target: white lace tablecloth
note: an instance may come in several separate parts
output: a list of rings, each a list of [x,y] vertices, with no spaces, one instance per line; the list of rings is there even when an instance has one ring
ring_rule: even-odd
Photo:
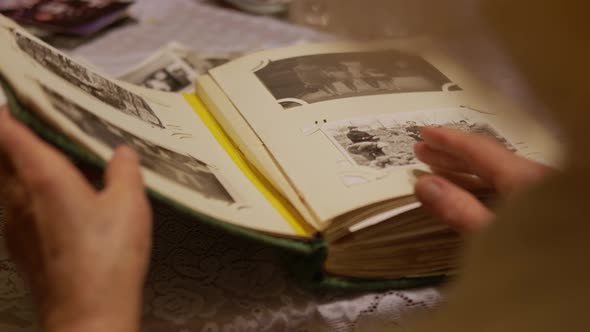
[[[157,208],[152,262],[145,290],[144,331],[210,332],[249,331],[390,331],[401,323],[408,312],[415,312],[434,307],[440,299],[439,292],[433,288],[375,293],[343,294],[305,290],[282,267],[278,251],[270,247],[231,236],[193,221],[179,220],[170,216],[164,208]],[[98,39],[71,51],[73,55],[82,58],[96,66],[114,74],[119,73],[140,61],[171,40],[176,40],[193,48],[213,53],[284,45],[304,40],[311,41],[330,39],[330,37],[271,18],[254,17],[215,7],[203,1],[179,0],[139,0],[132,11],[139,22],[110,31]],[[0,332],[35,331],[35,315],[29,294],[22,280],[4,249],[0,249]],[[2,230],[5,220],[0,207],[0,243],[5,238]]]
[[[211,4],[212,0],[138,0],[136,5],[131,8],[131,12],[137,22],[110,31],[70,52],[75,56],[82,57],[94,65],[113,74],[120,74],[145,59],[156,50],[173,40],[197,50],[201,50],[211,54],[276,47],[300,42],[329,40],[331,37],[306,28],[299,27],[273,18],[247,15],[234,10],[222,9]]]
[[[402,324],[407,314],[426,310],[434,307],[440,299],[439,291],[431,288],[374,293],[340,294],[336,292],[322,292],[307,290],[298,285],[282,267],[278,251],[270,247],[228,235],[212,228],[195,222],[171,217],[171,213],[165,208],[156,208],[155,237],[151,266],[144,294],[143,331],[172,331],[183,332],[292,331],[303,332],[320,331],[390,331]],[[36,331],[34,310],[28,290],[3,247],[0,251],[0,332]],[[3,227],[5,220],[0,207],[0,242],[4,242]]]

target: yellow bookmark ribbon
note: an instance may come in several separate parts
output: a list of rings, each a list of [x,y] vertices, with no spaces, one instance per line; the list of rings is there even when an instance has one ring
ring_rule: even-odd
[[[310,236],[314,231],[307,224],[302,217],[297,211],[272,185],[246,158],[233,142],[210,112],[206,108],[198,96],[191,94],[185,94],[183,95],[195,112],[201,119],[229,156],[244,174],[273,206],[287,221],[292,227],[298,235]]]

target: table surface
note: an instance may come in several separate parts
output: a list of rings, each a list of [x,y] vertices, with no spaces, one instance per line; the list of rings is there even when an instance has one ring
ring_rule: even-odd
[[[175,331],[182,332],[205,331],[385,331],[392,330],[404,322],[408,314],[432,309],[442,300],[438,290],[432,288],[374,293],[341,294],[333,292],[314,292],[300,287],[282,267],[278,252],[270,247],[231,236],[193,221],[179,220],[163,207],[156,208],[154,247],[151,266],[145,290],[143,331]],[[212,53],[281,46],[303,41],[320,41],[334,38],[272,18],[256,17],[217,7],[208,2],[196,0],[139,0],[132,10],[138,22],[117,28],[69,52],[73,55],[111,74],[118,74],[138,63],[171,40],[175,40],[192,48]],[[5,250],[0,249],[0,331],[35,331],[35,316],[28,291]],[[506,71],[490,70],[508,90],[521,97],[516,81]],[[4,216],[0,207],[0,244],[3,239]],[[483,53],[482,48],[471,48]],[[464,54],[466,58],[477,58]]]

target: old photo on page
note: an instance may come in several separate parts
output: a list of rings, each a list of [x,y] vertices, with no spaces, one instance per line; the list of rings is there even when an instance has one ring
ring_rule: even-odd
[[[512,151],[516,150],[514,145],[510,142],[489,123],[477,116],[475,112],[462,108],[454,108],[438,110],[387,114],[376,116],[360,117],[330,122],[323,126],[322,130],[343,154],[355,165],[381,169],[418,164],[419,162],[414,153],[414,145],[422,140],[420,129],[424,127],[446,127],[484,135],[494,139]]]

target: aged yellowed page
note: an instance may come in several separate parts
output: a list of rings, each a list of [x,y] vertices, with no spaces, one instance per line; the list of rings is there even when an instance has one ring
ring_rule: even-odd
[[[72,139],[78,142],[103,159],[108,160],[116,146],[127,143],[139,153],[146,184],[153,190],[189,208],[217,219],[259,231],[289,236],[302,235],[280,215],[232,161],[182,95],[148,90],[106,78],[100,74],[81,65],[26,33],[4,17],[0,17],[0,72],[16,92],[20,100]]]
[[[290,183],[269,153],[265,145],[248,125],[248,124],[227,98],[227,97],[209,75],[201,75],[197,81],[197,93],[209,111],[224,129],[226,133],[233,141],[236,146],[257,169],[262,171],[263,175],[276,190],[289,201],[300,214],[305,221],[315,229],[319,229],[320,225],[319,221],[309,208],[300,198],[295,190],[293,185]]]
[[[247,56],[212,70],[210,74],[265,145],[301,198],[325,225],[337,216],[375,203],[413,194],[413,171],[417,169],[428,170],[413,155],[413,145],[420,140],[420,126],[446,126],[485,134],[493,137],[510,149],[527,157],[546,162],[554,161],[556,146],[543,128],[526,118],[508,101],[472,78],[450,59],[437,52],[426,39],[394,43],[307,45],[262,52]]]

